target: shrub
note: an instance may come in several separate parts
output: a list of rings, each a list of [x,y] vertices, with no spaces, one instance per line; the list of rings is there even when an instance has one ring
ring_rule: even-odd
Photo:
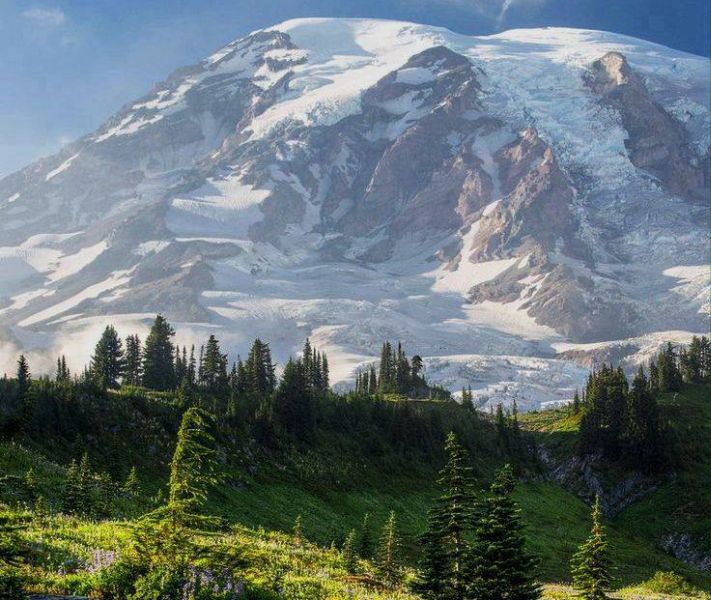
[[[657,571],[654,576],[644,583],[644,587],[653,593],[676,594],[690,593],[693,591],[691,587],[682,576],[673,572],[669,572]]]
[[[9,566],[0,565],[0,597],[4,600],[24,600],[28,595],[24,592],[25,578],[17,569]]]

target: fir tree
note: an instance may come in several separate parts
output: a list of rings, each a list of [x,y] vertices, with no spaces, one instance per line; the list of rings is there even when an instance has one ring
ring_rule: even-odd
[[[174,331],[163,316],[159,314],[155,319],[144,345],[142,368],[143,372],[143,384],[146,388],[162,391],[173,389],[176,387],[173,353],[173,346],[171,341]]]
[[[357,571],[357,556],[355,551],[356,539],[356,530],[352,528],[345,540],[342,551],[342,556],[344,568],[348,573],[353,574]]]
[[[129,498],[136,498],[140,493],[140,483],[137,475],[137,471],[135,465],[131,469],[127,478],[123,485],[121,490],[124,495]]]
[[[475,501],[471,468],[467,454],[457,440],[456,436],[450,432],[447,437],[445,448],[448,460],[440,475],[439,483],[444,492],[430,511],[428,531],[425,535],[425,552],[423,566],[423,589],[430,598],[445,598],[455,600],[463,600],[466,596],[468,574],[466,566],[470,551],[467,533],[471,531],[474,519]]]
[[[24,481],[28,499],[33,506],[36,502],[36,501],[39,496],[39,486],[37,478],[34,470],[31,466],[26,473]]]
[[[540,597],[540,591],[534,580],[534,570],[537,563],[524,549],[525,542],[519,508],[512,498],[515,483],[512,469],[508,464],[497,475],[483,504],[481,514],[476,526],[476,541],[473,547],[471,585],[472,596],[480,600],[499,600],[503,599],[532,600]]]
[[[268,344],[264,343],[259,339],[255,339],[246,362],[245,367],[248,383],[247,387],[250,394],[257,398],[266,398],[274,391],[276,383],[275,372],[275,368],[272,362],[270,350]]]
[[[202,375],[201,379],[202,384],[209,393],[217,395],[226,395],[228,385],[227,364],[227,357],[221,353],[219,343],[214,335],[210,335],[201,359],[201,366],[200,370]]]
[[[275,423],[280,429],[294,436],[301,441],[310,439],[313,433],[314,427],[313,401],[310,390],[305,377],[302,361],[295,361],[290,359],[286,364],[279,387],[274,395],[272,411]]]
[[[29,389],[31,381],[31,375],[28,363],[24,355],[21,354],[17,362],[17,371],[16,376],[18,387],[18,394],[21,399],[24,399]]]
[[[142,379],[142,351],[140,339],[138,335],[129,335],[125,341],[125,362],[124,383],[128,385],[135,386],[141,385]]]
[[[601,513],[600,500],[598,495],[592,510],[592,528],[590,537],[581,545],[571,562],[571,570],[574,586],[580,592],[585,600],[604,600],[609,597],[605,594],[611,584],[610,565],[606,536],[601,521]]]
[[[95,348],[94,353],[91,359],[91,372],[94,379],[99,386],[104,389],[118,387],[118,382],[124,372],[125,362],[122,342],[115,328],[109,324],[105,329]]]
[[[396,587],[401,581],[400,548],[400,540],[397,532],[396,523],[396,514],[392,510],[383,529],[380,540],[377,557],[377,572],[382,581],[387,585],[391,587]]]
[[[56,382],[61,383],[66,383],[70,381],[70,372],[67,366],[66,359],[64,355],[57,358],[57,363],[55,377]]]
[[[359,556],[365,559],[369,559],[373,556],[374,546],[374,540],[372,531],[370,513],[365,513],[362,523],[358,547],[358,552]]]

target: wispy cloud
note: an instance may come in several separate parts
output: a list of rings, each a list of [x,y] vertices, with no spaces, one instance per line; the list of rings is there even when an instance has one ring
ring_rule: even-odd
[[[404,4],[419,5],[420,7],[433,6],[437,5],[442,6],[454,7],[460,10],[472,13],[485,18],[497,29],[501,29],[504,25],[510,11],[515,8],[536,9],[543,7],[552,0],[400,0]]]
[[[66,14],[59,8],[48,9],[44,8],[31,8],[23,12],[22,16],[29,21],[37,25],[45,27],[57,27],[66,22]]]

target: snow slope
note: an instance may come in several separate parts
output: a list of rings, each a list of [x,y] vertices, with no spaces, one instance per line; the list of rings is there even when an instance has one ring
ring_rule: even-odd
[[[88,337],[110,319],[125,333],[146,328],[150,315],[161,310],[175,323],[181,340],[216,332],[226,349],[243,353],[256,335],[270,341],[279,362],[298,350],[307,336],[329,353],[334,381],[347,386],[356,370],[374,359],[384,338],[402,341],[408,350],[425,356],[430,379],[457,388],[470,383],[482,405],[517,400],[523,409],[565,399],[584,379],[586,368],[602,355],[634,364],[670,335],[677,343],[709,328],[709,208],[650,170],[633,151],[654,142],[639,137],[659,126],[657,154],[681,157],[703,188],[709,145],[709,60],[607,32],[554,28],[511,31],[474,38],[427,25],[365,19],[297,19],[255,32],[220,49],[200,63],[177,71],[93,132],[60,152],[0,181],[0,369],[12,367],[15,353],[25,349],[38,370],[70,347],[85,361]],[[603,90],[627,89],[627,67],[639,80],[634,103],[616,104],[589,83],[598,63],[609,69]],[[624,56],[620,72],[600,60],[611,52]],[[639,105],[657,120],[637,126]]]

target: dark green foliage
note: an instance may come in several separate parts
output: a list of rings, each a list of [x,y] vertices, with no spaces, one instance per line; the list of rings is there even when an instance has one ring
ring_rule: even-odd
[[[586,388],[585,401],[582,405],[583,413],[580,424],[580,449],[583,454],[599,452],[609,460],[625,462],[631,466],[647,471],[658,469],[665,461],[664,441],[659,420],[654,386],[646,379],[644,371],[640,369],[630,390],[625,376],[622,370],[603,365],[601,369],[591,374]]]
[[[304,365],[301,361],[295,361],[290,359],[285,366],[281,381],[276,391],[272,404],[272,420],[278,430],[292,436],[299,441],[307,441],[312,437],[315,425],[312,393],[306,377]]]
[[[422,563],[423,579],[422,590],[428,598],[462,600],[466,597],[468,575],[467,565],[470,553],[470,545],[468,537],[474,524],[475,498],[470,460],[465,450],[459,443],[454,433],[450,433],[447,438],[445,449],[447,456],[447,462],[440,475],[439,484],[443,488],[443,492],[429,512],[428,530],[423,537],[423,559]]]
[[[396,517],[395,512],[391,511],[381,535],[377,556],[377,571],[378,575],[385,584],[393,588],[402,582],[402,570],[400,552],[400,548],[401,542],[397,532]]]
[[[259,339],[255,339],[245,365],[247,393],[257,398],[261,398],[268,397],[274,390],[276,385],[275,368],[272,362],[270,349],[268,344],[264,343]]]
[[[126,497],[131,498],[136,498],[140,493],[140,482],[137,475],[137,471],[135,466],[132,467],[126,480],[122,487],[121,491]]]
[[[65,383],[70,381],[70,372],[64,355],[57,358],[57,363],[55,375],[55,381],[59,383]]]
[[[108,325],[105,329],[96,345],[91,361],[90,371],[98,386],[104,389],[117,387],[125,369],[125,362],[122,342],[116,330],[112,325]]]
[[[373,556],[374,546],[374,541],[371,524],[371,518],[369,513],[366,513],[363,518],[358,546],[358,555],[365,559],[369,559]]]
[[[344,567],[348,573],[353,574],[357,571],[357,556],[355,548],[357,535],[355,529],[352,529],[346,538],[342,550],[342,556]]]
[[[586,600],[604,600],[608,597],[606,593],[611,584],[610,565],[606,537],[601,522],[602,515],[598,496],[592,509],[592,528],[590,537],[582,544],[571,562],[571,572],[575,588],[581,592],[582,597]]]
[[[140,339],[138,335],[130,335],[126,338],[125,345],[125,365],[123,382],[127,385],[138,386],[142,384],[142,351]]]
[[[73,460],[67,471],[64,487],[63,502],[62,506],[64,513],[85,516],[90,516],[94,514],[96,507],[95,497],[96,491],[89,462],[88,454],[84,453],[79,463]]]
[[[143,378],[143,385],[148,388],[161,391],[174,389],[177,385],[174,367],[172,337],[175,332],[162,315],[157,315],[145,343],[142,362]]]
[[[19,398],[24,399],[30,387],[31,379],[31,375],[28,363],[24,355],[21,354],[17,362],[17,370],[16,375],[18,394]]]
[[[478,600],[532,600],[540,597],[540,591],[535,582],[535,574],[536,562],[526,551],[520,512],[512,496],[515,484],[512,468],[508,464],[497,475],[483,503],[475,530],[476,538],[472,551],[471,590],[470,595]]]

